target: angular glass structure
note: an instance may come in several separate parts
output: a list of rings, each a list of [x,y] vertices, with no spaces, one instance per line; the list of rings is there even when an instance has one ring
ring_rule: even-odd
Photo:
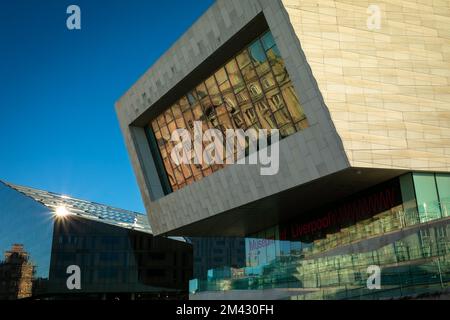
[[[192,246],[181,238],[177,239],[154,237],[146,217],[141,214],[39,190],[4,183],[0,183],[0,250],[2,254],[0,265],[0,300],[23,299],[67,299],[71,298],[84,299],[172,299],[186,297],[189,279],[192,275]]]

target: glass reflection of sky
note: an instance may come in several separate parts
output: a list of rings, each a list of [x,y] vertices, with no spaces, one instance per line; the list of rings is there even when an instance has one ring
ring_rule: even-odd
[[[267,51],[270,49],[279,57],[281,57],[281,54],[278,48],[275,44],[275,42],[273,36],[271,32],[269,32],[264,35],[263,35],[261,39],[265,50]]]
[[[250,53],[253,59],[258,62],[260,63],[264,63],[267,59],[266,60],[266,55],[259,41],[255,41],[250,47]]]
[[[0,184],[0,252],[1,256],[0,260],[4,261],[4,253],[12,248],[12,244],[22,244],[25,250],[29,255],[31,263],[35,266],[35,278],[48,278],[49,272],[53,231],[53,225],[52,214],[48,208],[1,183]]]

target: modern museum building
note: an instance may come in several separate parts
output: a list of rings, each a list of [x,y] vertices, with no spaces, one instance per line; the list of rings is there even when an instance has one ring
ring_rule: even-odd
[[[154,235],[195,237],[194,250],[202,250],[202,243],[222,243],[217,248],[209,245],[201,256],[226,253],[231,256],[203,269],[190,280],[190,299],[384,299],[448,293],[450,278],[450,72],[450,1],[414,2],[403,0],[377,1],[379,24],[370,25],[371,3],[367,1],[329,0],[256,0],[240,1],[218,0],[195,23],[116,103],[116,112]],[[232,129],[243,132],[278,132],[279,140],[269,140],[271,150],[279,150],[275,174],[262,174],[265,163],[230,163],[211,146],[226,143],[215,136],[203,136],[200,145],[218,161],[198,161],[205,154],[191,153],[190,161],[176,161],[183,153],[173,135],[182,128],[193,139],[187,145],[198,145],[198,129],[225,134]],[[255,152],[261,152],[267,146],[258,143],[258,151],[252,150],[251,136],[244,138],[242,160],[249,160]],[[374,270],[379,270],[379,286],[369,286]]]

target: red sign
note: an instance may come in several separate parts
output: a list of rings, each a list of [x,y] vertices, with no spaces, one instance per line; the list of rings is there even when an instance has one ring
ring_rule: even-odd
[[[380,189],[368,194],[354,198],[334,207],[324,210],[325,214],[315,220],[304,223],[291,223],[286,225],[280,229],[280,240],[295,239],[314,234],[332,227],[338,227],[357,222],[360,220],[369,218],[376,214],[390,209],[401,203],[400,199],[398,183],[394,185],[391,182],[388,186],[381,190]]]

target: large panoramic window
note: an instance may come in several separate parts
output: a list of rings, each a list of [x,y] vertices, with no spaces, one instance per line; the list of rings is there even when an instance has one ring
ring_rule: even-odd
[[[199,84],[151,122],[150,126],[153,131],[167,176],[172,190],[177,190],[217,171],[225,166],[221,164],[195,164],[189,165],[185,164],[177,165],[171,160],[171,152],[176,144],[170,141],[172,132],[176,129],[188,129],[193,139],[194,121],[202,121],[204,131],[213,128],[218,129],[225,134],[226,129],[279,129],[281,139],[308,127],[308,123],[273,37],[270,31],[261,36]],[[248,143],[242,148],[248,147]]]

